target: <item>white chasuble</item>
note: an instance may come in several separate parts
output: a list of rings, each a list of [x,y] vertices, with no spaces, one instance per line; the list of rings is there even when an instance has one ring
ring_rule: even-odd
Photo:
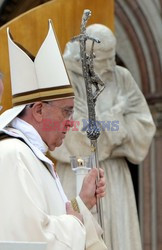
[[[59,179],[53,170],[52,162],[42,153],[39,147],[34,145],[18,129],[8,128],[0,131],[1,134],[4,133],[10,136],[5,139],[0,140],[0,226],[0,241],[14,241],[45,242],[47,243],[47,250],[102,250],[107,249],[103,243],[100,236],[102,232],[100,228],[94,220],[93,217],[89,211],[84,205],[78,196],[77,199],[81,212],[84,213],[84,225],[74,216],[66,214],[65,203],[68,201],[60,183]],[[91,226],[92,234],[89,232]]]

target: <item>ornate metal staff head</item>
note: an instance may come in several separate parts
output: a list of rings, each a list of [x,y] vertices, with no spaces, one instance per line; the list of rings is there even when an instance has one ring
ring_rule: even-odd
[[[88,20],[91,15],[91,11],[89,10],[84,10],[82,18],[81,27],[80,29],[81,31],[80,35],[77,36],[72,39],[72,41],[79,41],[80,45],[80,53],[82,65],[83,77],[85,82],[87,95],[87,102],[89,118],[89,125],[87,131],[87,136],[91,141],[93,140],[97,140],[100,134],[100,130],[97,125],[96,120],[95,109],[95,105],[97,98],[104,88],[104,84],[97,74],[95,73],[93,60],[95,56],[93,50],[94,52],[94,45],[95,43],[99,43],[101,42],[97,39],[86,34],[86,25]],[[87,53],[86,48],[86,44],[87,40],[91,40],[92,44],[91,49],[89,53]]]

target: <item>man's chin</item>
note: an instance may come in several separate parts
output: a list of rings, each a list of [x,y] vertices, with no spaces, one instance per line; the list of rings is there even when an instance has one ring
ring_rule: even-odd
[[[54,151],[56,147],[60,147],[62,145],[64,138],[59,141],[60,142],[55,143],[55,145],[50,146],[49,149],[50,151]]]
[[[60,147],[63,143],[63,139],[59,141],[55,146],[56,147]]]
[[[56,146],[51,146],[50,148],[49,146],[49,151],[51,151],[51,152],[55,150]]]

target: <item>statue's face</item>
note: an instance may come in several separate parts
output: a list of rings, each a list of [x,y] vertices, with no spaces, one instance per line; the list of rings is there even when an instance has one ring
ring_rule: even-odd
[[[115,51],[112,47],[111,49],[106,51],[102,50],[96,50],[95,53],[96,58],[94,59],[94,63],[96,70],[97,70],[101,71],[100,70],[104,72],[113,72],[115,68],[116,63],[115,62]]]

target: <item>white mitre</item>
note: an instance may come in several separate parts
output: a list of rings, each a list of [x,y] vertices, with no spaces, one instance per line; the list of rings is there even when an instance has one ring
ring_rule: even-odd
[[[31,53],[26,53],[26,50],[19,45],[14,42],[10,34],[9,28],[7,28],[8,43],[9,53],[10,69],[12,90],[12,100],[13,108],[6,111],[0,116],[0,129],[4,128],[8,124],[25,108],[26,104],[32,103],[37,101],[62,99],[74,97],[74,93],[62,58],[55,34],[51,20],[49,20],[49,28],[48,33],[37,54],[34,60],[28,55]]]

